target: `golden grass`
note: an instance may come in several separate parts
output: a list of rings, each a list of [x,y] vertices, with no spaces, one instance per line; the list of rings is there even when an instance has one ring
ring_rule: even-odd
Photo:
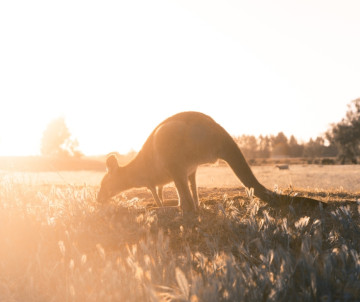
[[[144,190],[137,190],[126,192],[104,207],[95,202],[96,187],[82,186],[39,186],[4,180],[0,184],[0,301],[244,301],[270,301],[355,300],[360,297],[360,216],[359,195],[342,192],[309,192],[313,196],[334,201],[328,209],[302,209],[294,205],[283,208],[271,208],[239,188],[225,189],[200,188],[201,201],[200,214],[196,217],[184,217],[175,209],[154,209],[149,193]],[[165,198],[175,199],[176,195],[172,188],[166,188]]]

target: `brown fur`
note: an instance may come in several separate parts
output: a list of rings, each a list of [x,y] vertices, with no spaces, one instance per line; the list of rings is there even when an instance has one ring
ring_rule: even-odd
[[[136,187],[147,187],[151,191],[158,206],[163,206],[162,187],[169,182],[174,182],[179,196],[179,204],[184,212],[196,211],[199,205],[196,181],[196,170],[199,165],[214,162],[218,159],[222,159],[227,162],[237,176],[246,187],[254,188],[254,194],[265,201],[269,202],[277,200],[288,202],[292,200],[302,201],[311,204],[318,201],[312,199],[299,197],[290,197],[273,193],[260,184],[254,175],[237,145],[229,134],[209,116],[196,112],[183,112],[170,117],[157,126],[151,134],[138,154],[127,166],[120,167],[114,155],[110,156],[106,163],[108,172],[103,178],[98,196],[98,200],[102,202],[125,190]]]

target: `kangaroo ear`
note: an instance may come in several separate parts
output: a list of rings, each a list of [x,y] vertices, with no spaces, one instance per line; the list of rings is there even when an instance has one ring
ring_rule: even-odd
[[[115,155],[112,155],[108,157],[106,161],[106,166],[109,173],[112,173],[118,170],[119,168],[119,166]]]

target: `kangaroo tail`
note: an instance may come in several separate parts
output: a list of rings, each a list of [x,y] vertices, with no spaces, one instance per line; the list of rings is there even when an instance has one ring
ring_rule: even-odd
[[[290,204],[291,202],[300,203],[307,206],[315,206],[321,203],[326,207],[326,203],[321,202],[321,201],[305,197],[294,197],[286,195],[277,194],[269,190],[260,183],[257,179],[253,173],[244,156],[239,148],[233,139],[228,134],[226,141],[219,157],[227,162],[233,171],[240,180],[246,187],[250,188],[254,188],[254,195],[266,202],[271,203],[275,202],[277,204]]]
[[[261,199],[268,202],[270,201],[270,198],[273,193],[262,185],[257,179],[253,173],[244,156],[239,148],[233,139],[229,136],[221,153],[219,157],[227,162],[232,170],[244,185],[249,188],[254,188],[254,194]]]

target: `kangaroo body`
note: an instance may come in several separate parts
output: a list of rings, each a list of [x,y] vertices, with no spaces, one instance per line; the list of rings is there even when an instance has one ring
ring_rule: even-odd
[[[98,196],[98,201],[103,201],[125,190],[136,187],[147,187],[151,192],[158,206],[163,206],[162,187],[169,182],[174,182],[179,196],[179,204],[184,212],[196,211],[199,205],[196,181],[196,170],[199,165],[214,162],[219,159],[226,161],[240,180],[246,187],[253,188],[256,196],[268,202],[275,198],[289,198],[288,196],[276,195],[267,189],[256,179],[238,146],[229,134],[209,116],[196,112],[183,112],[170,117],[157,126],[151,134],[135,158],[126,166],[120,168],[114,155],[110,156],[106,161],[108,172],[103,178]],[[308,198],[293,197],[308,202],[319,202]]]

